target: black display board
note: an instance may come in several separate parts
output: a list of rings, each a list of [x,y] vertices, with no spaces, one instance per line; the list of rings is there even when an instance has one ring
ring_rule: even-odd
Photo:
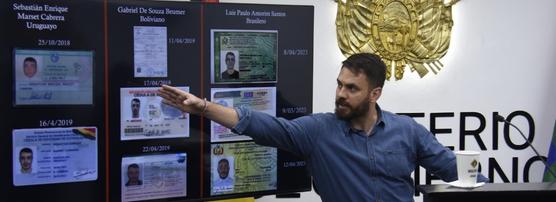
[[[211,125],[211,121],[199,116],[179,114],[161,104],[153,90],[164,84],[182,87],[202,98],[236,106],[239,99],[255,95],[269,96],[274,104],[266,113],[290,119],[309,114],[312,110],[313,32],[313,6],[299,6],[153,1],[41,1],[9,0],[0,4],[1,25],[7,29],[0,33],[0,78],[2,95],[0,99],[1,125],[1,156],[6,165],[0,168],[1,195],[14,201],[120,201],[135,200],[190,201],[290,193],[310,190],[310,179],[303,160],[285,151],[253,145],[253,141],[242,137],[214,136],[223,129]],[[234,186],[218,185],[217,162],[225,157],[231,161],[231,175],[235,174]],[[235,66],[239,79],[228,78],[223,75],[230,66]],[[135,185],[125,183],[133,177],[133,170],[140,180]],[[250,159],[255,159],[257,166],[253,167]]]

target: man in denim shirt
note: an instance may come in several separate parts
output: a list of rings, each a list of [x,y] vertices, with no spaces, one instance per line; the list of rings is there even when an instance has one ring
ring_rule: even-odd
[[[385,79],[386,66],[378,56],[367,53],[353,54],[344,62],[337,80],[335,113],[320,113],[289,120],[278,118],[243,107],[233,109],[224,107],[207,101],[173,87],[165,86],[159,91],[165,102],[187,112],[195,114],[203,114],[208,118],[222,125],[232,129],[239,134],[251,136],[258,144],[276,147],[287,150],[304,158],[313,177],[315,187],[323,201],[337,202],[342,201],[413,201],[413,180],[410,175],[418,164],[448,182],[457,180],[457,173],[455,155],[439,143],[429,131],[409,117],[397,115],[383,110],[378,106],[377,101],[380,97]],[[488,181],[481,174],[478,181]]]

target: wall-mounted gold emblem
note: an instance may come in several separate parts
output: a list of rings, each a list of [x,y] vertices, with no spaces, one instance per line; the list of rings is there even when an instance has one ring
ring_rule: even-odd
[[[445,55],[449,46],[451,29],[453,24],[451,12],[451,6],[460,0],[453,0],[446,4],[441,0],[338,0],[338,9],[336,19],[337,38],[340,49],[345,56],[361,52],[370,52],[380,55],[387,65],[387,80],[391,77],[393,68],[396,81],[402,79],[406,66],[413,72],[416,71],[421,78],[431,71],[436,74],[443,65],[438,60]]]

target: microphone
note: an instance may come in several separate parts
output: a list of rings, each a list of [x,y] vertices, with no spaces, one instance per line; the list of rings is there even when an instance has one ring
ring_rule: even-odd
[[[531,142],[527,139],[521,130],[516,126],[510,122],[508,121],[502,116],[498,114],[495,117],[496,120],[500,122],[504,122],[504,123],[508,124],[516,129],[517,129],[520,134],[525,140],[527,143],[533,150],[546,167],[546,168],[554,178],[556,175],[550,168],[550,167],[546,161],[546,159],[545,161],[534,147]]]

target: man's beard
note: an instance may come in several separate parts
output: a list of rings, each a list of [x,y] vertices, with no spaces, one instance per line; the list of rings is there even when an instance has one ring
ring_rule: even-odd
[[[335,104],[336,108],[335,109],[335,113],[338,118],[342,120],[350,121],[353,119],[361,117],[367,114],[369,110],[369,103],[365,102],[361,102],[361,104],[357,106],[353,107],[343,99],[338,99],[340,100],[336,100]],[[341,105],[345,108],[343,109],[344,110],[339,109],[340,104]],[[349,108],[349,112],[346,112],[346,108]]]

